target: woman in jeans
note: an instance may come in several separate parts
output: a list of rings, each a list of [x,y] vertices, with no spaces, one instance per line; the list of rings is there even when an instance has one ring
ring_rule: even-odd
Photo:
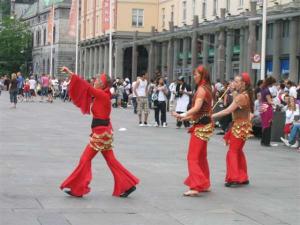
[[[165,79],[161,78],[157,81],[157,83],[153,90],[153,95],[156,95],[156,101],[154,101],[155,107],[155,122],[156,120],[155,126],[157,127],[161,125],[164,127],[167,127],[166,118],[166,106],[168,90],[165,84],[164,85],[164,80]],[[161,113],[161,122],[159,119],[159,113]]]
[[[12,108],[16,108],[17,100],[18,89],[17,86],[17,77],[15,73],[13,73],[12,76],[11,81],[9,85],[10,101],[12,105]]]

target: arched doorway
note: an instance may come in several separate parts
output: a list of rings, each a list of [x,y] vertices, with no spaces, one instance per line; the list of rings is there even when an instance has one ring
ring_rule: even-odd
[[[137,59],[138,57],[137,68],[137,76],[142,75],[142,73],[147,72],[148,68],[148,53],[147,49],[143,46],[138,46],[137,52],[138,50],[138,55]]]
[[[127,76],[132,82],[132,47],[128,48],[126,48],[124,52],[123,67],[123,78],[125,79]]]

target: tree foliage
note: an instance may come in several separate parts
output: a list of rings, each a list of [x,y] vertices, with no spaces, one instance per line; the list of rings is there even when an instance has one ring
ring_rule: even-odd
[[[11,0],[0,0],[0,15],[1,13],[3,17],[8,16],[10,15],[11,5]]]
[[[23,68],[23,69],[28,70],[27,66],[27,62],[31,60],[31,52],[32,46],[31,47],[32,40],[31,42],[32,37],[31,33],[27,25],[23,23],[16,19],[13,19],[9,17],[5,17],[0,23],[0,75],[5,73],[10,73],[18,71]]]

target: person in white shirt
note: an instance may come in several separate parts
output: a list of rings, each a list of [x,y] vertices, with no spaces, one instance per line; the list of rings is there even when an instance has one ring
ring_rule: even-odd
[[[141,79],[137,80],[137,81],[134,87],[134,94],[136,95],[137,101],[137,111],[139,118],[139,126],[148,126],[147,120],[148,120],[149,109],[148,96],[148,83],[147,78],[146,80],[147,75],[145,72],[141,77]],[[142,121],[142,115],[144,112],[144,124]]]
[[[136,95],[134,91],[135,87],[137,82],[140,78],[138,75],[136,81],[135,80],[132,84],[132,103],[134,110],[134,114],[137,114],[137,100]]]
[[[296,100],[297,98],[297,89],[296,84],[291,81],[288,81],[286,86],[288,87],[289,91],[289,96],[294,97]]]
[[[29,82],[30,90],[30,97],[31,101],[33,101],[33,97],[36,96],[36,91],[35,93],[37,83],[33,76],[31,76],[29,81],[27,82]]]
[[[62,84],[61,86],[62,92],[62,99],[65,103],[66,98],[67,100],[68,94],[68,86],[70,82],[68,79],[65,79]]]
[[[176,90],[176,86],[177,84],[175,79],[169,86],[170,96],[170,110],[173,111],[175,110],[175,98]]]
[[[152,98],[154,103],[155,111],[155,126],[158,127],[161,125],[165,128],[166,126],[167,128],[166,115],[167,103],[167,99],[168,89],[164,82],[164,78],[160,78],[155,86],[153,90]],[[159,114],[161,114],[161,119],[159,119]]]
[[[189,103],[190,103],[190,97],[192,94],[192,92],[190,86],[184,82],[184,77],[182,76],[178,78],[176,89],[176,107],[175,111],[179,114],[187,112]],[[182,121],[181,120],[177,120],[177,128],[180,128],[182,125]],[[189,122],[187,121],[183,121],[185,128],[189,127]]]
[[[299,106],[296,102],[294,97],[290,96],[288,101],[288,105],[284,107],[285,115],[286,113],[286,118],[284,130],[285,138],[287,139],[289,133],[290,133],[292,125],[293,125],[294,120],[295,116],[299,116]]]

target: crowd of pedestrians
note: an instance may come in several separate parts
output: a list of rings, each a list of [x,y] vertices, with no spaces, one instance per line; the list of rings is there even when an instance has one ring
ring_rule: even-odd
[[[11,108],[16,108],[17,102],[32,102],[36,101],[53,103],[54,98],[60,98],[64,101],[69,101],[68,91],[69,81],[66,79],[59,80],[46,74],[42,74],[41,76],[30,76],[26,78],[19,72],[11,74],[11,76],[5,75],[0,78],[0,91],[5,90],[9,92],[10,96],[10,101],[12,105]]]
[[[149,80],[148,74],[145,72],[132,81],[128,78],[116,78],[113,82],[111,89],[113,106],[117,108],[123,108],[132,107],[134,113],[138,115],[138,126],[152,126],[165,128],[168,126],[167,115],[168,111],[175,112],[179,114],[187,112],[191,106],[191,101],[195,91],[186,81],[186,77],[180,76],[176,80],[169,82],[167,78],[157,73],[155,79]],[[271,137],[274,114],[276,112],[281,112],[284,127],[281,140],[286,145],[293,148],[299,148],[300,124],[300,84],[296,84],[289,80],[282,80],[278,81],[271,76],[263,80],[258,80],[256,87],[253,87],[254,111],[252,116],[253,134],[257,137],[261,139],[261,145],[266,147],[273,146],[271,142]],[[12,108],[16,108],[18,101],[32,102],[33,101],[48,102],[52,103],[55,98],[59,98],[63,101],[70,101],[68,91],[70,82],[68,78],[59,80],[46,74],[24,78],[20,71],[10,76],[6,75],[0,78],[0,95],[2,90],[9,91]],[[221,110],[228,107],[234,100],[236,94],[233,80],[223,81],[217,80],[212,86],[214,98],[215,111]],[[232,121],[232,115],[227,115],[214,123],[222,130],[217,134],[225,134],[230,128]],[[179,130],[182,126],[186,128],[190,128],[190,123],[186,121],[177,120],[176,126]],[[96,79],[92,78],[86,81],[93,85]],[[153,116],[149,116],[151,111],[153,111]]]

